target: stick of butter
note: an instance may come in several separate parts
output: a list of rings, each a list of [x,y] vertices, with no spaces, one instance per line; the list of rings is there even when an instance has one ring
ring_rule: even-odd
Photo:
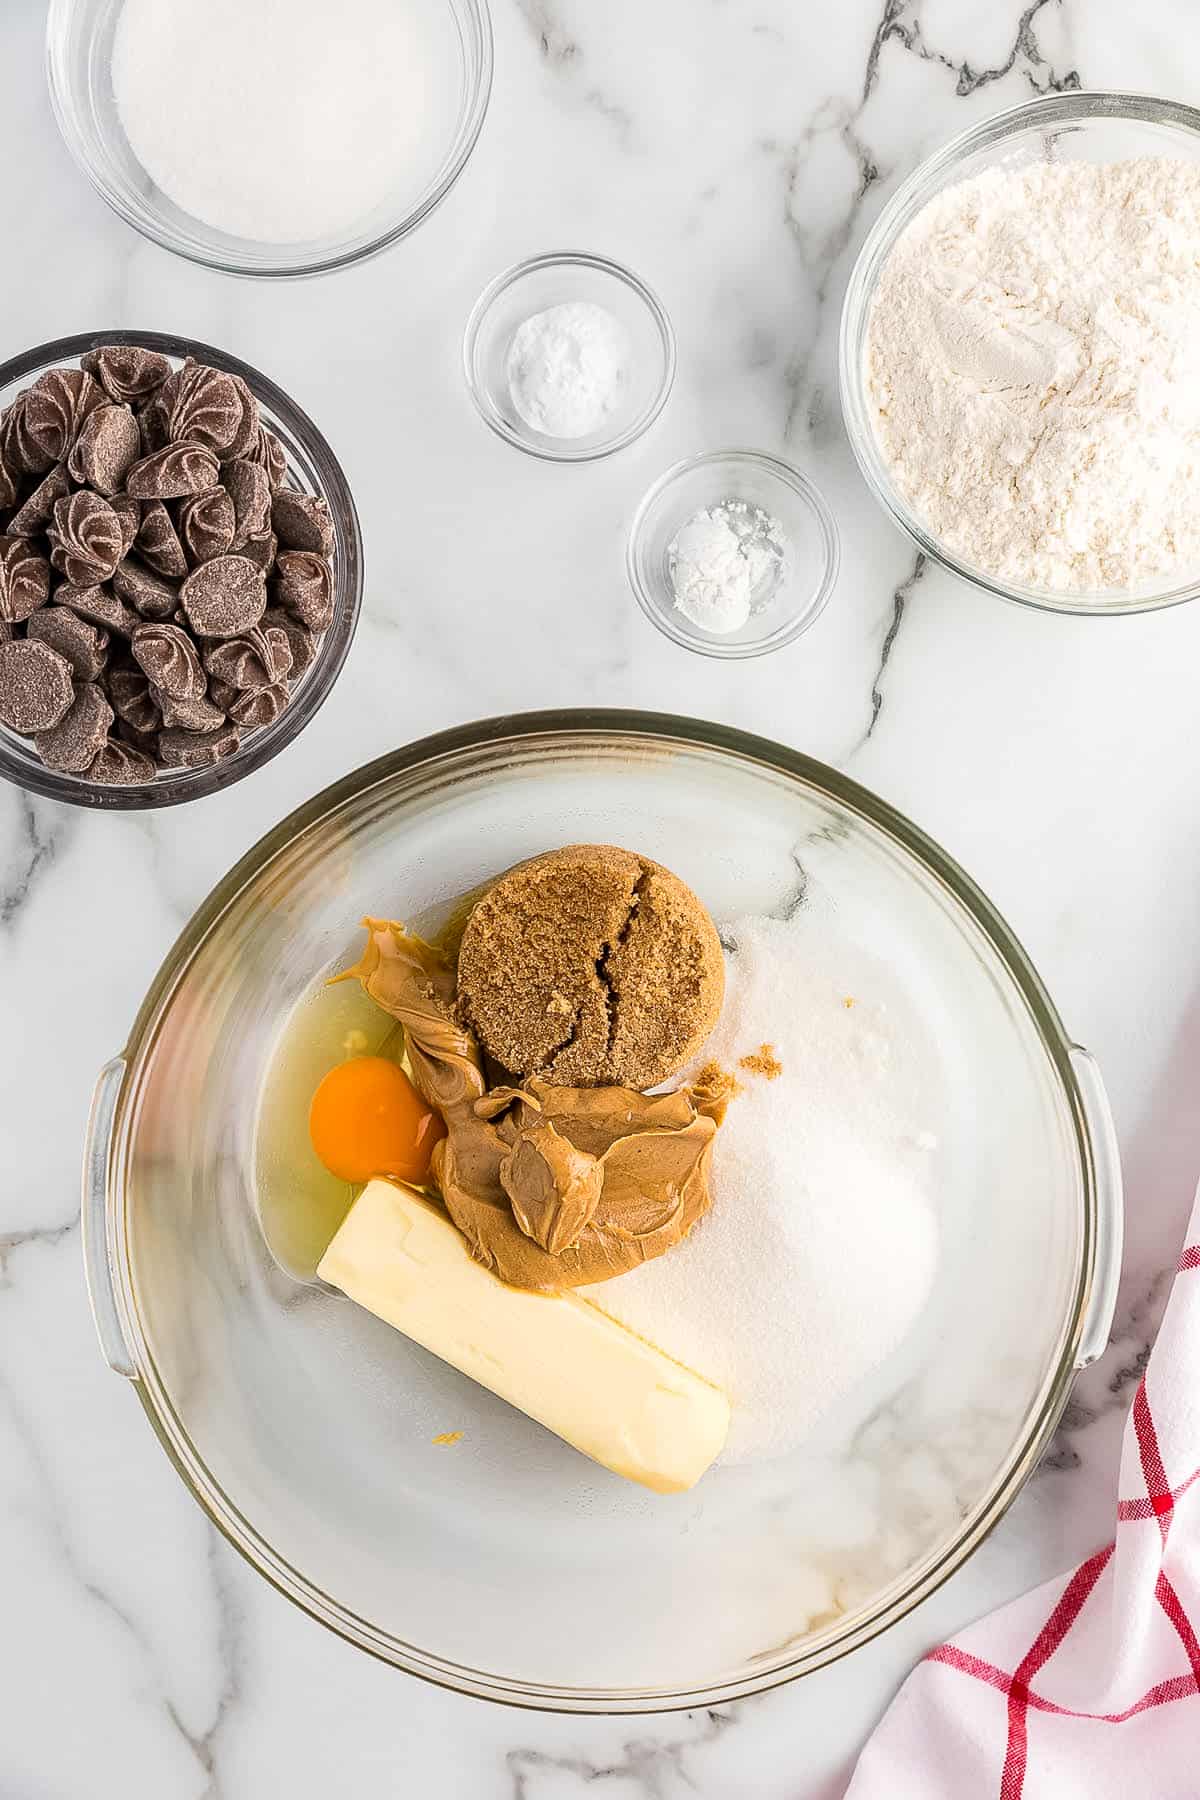
[[[473,1259],[455,1226],[423,1196],[398,1183],[376,1178],[359,1195],[317,1267],[320,1277],[610,1470],[661,1493],[685,1491],[706,1471],[726,1441],[730,1410],[726,1394],[571,1292],[549,1295],[509,1287]]]

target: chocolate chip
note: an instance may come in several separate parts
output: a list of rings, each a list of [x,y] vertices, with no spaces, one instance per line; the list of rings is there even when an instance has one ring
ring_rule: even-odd
[[[144,619],[159,621],[171,618],[178,604],[178,591],[176,586],[164,580],[140,563],[136,558],[129,556],[120,565],[114,574],[112,582],[114,592]]]
[[[86,419],[95,408],[104,402],[104,393],[86,370],[67,367],[50,369],[38,378],[25,396],[25,429],[46,460],[44,467],[66,460]]]
[[[331,567],[324,557],[309,551],[283,551],[278,557],[269,591],[272,604],[286,609],[313,631],[322,632],[330,625],[333,615],[333,584]]]
[[[76,687],[73,701],[61,720],[51,728],[34,735],[33,742],[43,762],[49,767],[68,773],[82,773],[91,763],[107,736],[114,719],[113,709],[98,685],[84,682]]]
[[[236,727],[226,724],[211,732],[195,733],[182,728],[167,729],[161,733],[158,742],[159,755],[163,767],[205,767],[214,764],[237,749],[241,737]]]
[[[241,555],[225,555],[202,564],[190,574],[181,589],[182,602],[192,629],[198,636],[225,639],[239,636],[261,620],[266,603],[266,588],[263,572]]]
[[[285,682],[253,689],[240,694],[227,709],[230,720],[243,729],[256,729],[273,723],[287,707],[290,699],[289,691]]]
[[[150,681],[141,667],[133,662],[113,668],[109,672],[107,684],[110,700],[120,720],[138,733],[138,739],[155,734],[162,724],[161,713],[152,693]]]
[[[158,759],[158,729],[142,731],[125,720],[120,720],[117,727],[117,733],[122,742],[126,743],[154,760],[156,766]]]
[[[47,644],[26,638],[0,644],[0,721],[21,735],[30,735],[51,729],[65,716],[75,696],[70,663]]]
[[[104,785],[135,785],[153,781],[156,774],[156,764],[152,757],[120,739],[110,736],[105,740],[84,772],[89,780]]]
[[[169,442],[166,416],[158,397],[155,396],[136,412],[144,457],[165,447]]]
[[[124,531],[121,520],[103,497],[86,489],[56,501],[49,537],[51,562],[69,583],[83,587],[110,579],[123,553]]]
[[[272,493],[283,487],[287,475],[287,461],[286,452],[280,440],[264,426],[260,426],[257,438],[252,448],[245,453],[245,459],[264,466]]]
[[[235,504],[223,487],[219,486],[182,502],[178,510],[177,523],[179,534],[191,563],[197,565],[228,553],[231,546],[236,524]]]
[[[214,731],[225,723],[226,713],[205,694],[189,699],[176,699],[162,690],[152,687],[152,694],[160,708],[164,724],[168,728],[181,728],[195,732]]]
[[[8,467],[0,453],[0,511],[13,507],[17,501],[20,484],[17,474]]]
[[[197,699],[205,692],[206,680],[195,645],[184,630],[172,623],[146,623],[139,626],[132,635],[132,654],[153,685],[177,700]]]
[[[133,465],[126,478],[126,492],[140,499],[171,499],[199,493],[218,485],[219,463],[214,452],[196,443],[179,442],[168,444],[144,457]]]
[[[140,528],[142,510],[142,503],[135,498],[125,494],[119,494],[112,497],[109,502],[121,523],[122,531],[122,557],[127,556],[132,548]]]
[[[52,596],[54,603],[67,607],[82,618],[129,639],[141,621],[140,616],[126,605],[107,587],[99,584],[83,585],[61,583],[54,591]]]
[[[277,539],[272,531],[266,532],[248,537],[238,553],[250,561],[266,575],[270,572],[275,562],[278,548]]]
[[[269,532],[271,515],[271,494],[266,472],[261,465],[244,460],[226,462],[221,469],[222,485],[235,506],[235,530],[230,547],[237,551],[250,538]]]
[[[292,654],[292,664],[288,676],[289,685],[294,687],[299,679],[306,673],[316,659],[320,647],[315,634],[282,608],[270,607],[264,612],[262,625],[280,630],[286,638]]]
[[[46,602],[49,594],[50,568],[45,558],[39,554],[27,538],[0,534],[0,619],[10,624],[25,620]]]
[[[11,472],[17,475],[40,475],[50,468],[59,458],[47,455],[29,433],[26,412],[27,390],[17,396],[0,418],[0,457]]]
[[[162,501],[154,500],[143,504],[141,522],[136,542],[144,561],[159,574],[181,581],[188,571],[187,559],[170,514]]]
[[[105,345],[86,353],[80,359],[81,367],[94,377],[112,399],[118,402],[130,402],[147,397],[157,389],[171,372],[171,365],[165,356],[137,345]]]
[[[335,536],[328,506],[323,498],[302,494],[290,489],[282,489],[273,496],[271,525],[280,543],[288,549],[310,551],[327,557],[333,554]]]
[[[58,500],[70,494],[71,488],[64,466],[58,463],[35,487],[9,521],[6,530],[10,536],[32,537],[45,531],[53,514],[53,509]]]
[[[257,441],[261,423],[258,403],[243,378],[232,373],[229,378],[242,401],[242,412],[237,431],[224,453],[228,460],[236,460],[247,456]]]
[[[163,382],[158,397],[166,418],[169,437],[173,443],[188,441],[215,451],[226,451],[237,436],[243,415],[243,401],[230,376],[212,367],[189,358]]]
[[[68,469],[73,478],[110,497],[120,490],[131,467],[141,457],[141,440],[137,421],[128,406],[108,402],[95,408],[85,420],[68,458]]]
[[[276,627],[258,625],[237,637],[204,645],[201,652],[202,662],[211,678],[226,683],[235,690],[250,690],[280,681],[290,672],[292,664],[291,647],[285,634]]]
[[[45,642],[68,661],[77,680],[93,682],[106,666],[110,639],[107,632],[62,606],[52,605],[41,608],[28,620],[27,639]]]
[[[0,414],[0,616],[0,719],[34,739],[51,766],[120,785],[151,780],[160,767],[206,767],[237,749],[243,735],[275,722],[316,655],[333,611],[333,524],[325,502],[287,487],[287,453],[243,378],[188,360],[180,367],[139,346],[100,345],[76,367],[48,370]]]

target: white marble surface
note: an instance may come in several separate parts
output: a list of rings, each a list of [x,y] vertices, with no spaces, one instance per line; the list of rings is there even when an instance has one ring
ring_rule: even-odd
[[[0,1531],[4,1544],[0,1793],[15,1800],[253,1800],[265,1793],[573,1800],[589,1788],[634,1800],[829,1800],[842,1793],[856,1750],[916,1655],[955,1627],[1093,1547],[1104,1533],[1121,1416],[1151,1338],[1200,1159],[1193,1081],[1200,1056],[1200,753],[1195,704],[1200,606],[1144,619],[1075,622],[1013,610],[919,566],[861,489],[837,417],[833,350],[840,296],[857,243],[888,191],[925,151],[991,110],[1052,86],[1122,84],[1192,98],[1200,60],[1188,9],[1164,0],[849,0],[841,7],[766,0],[496,0],[496,93],[478,150],[457,191],[414,240],[356,273],[275,289],[195,271],[129,234],[95,199],[58,142],[44,92],[38,0],[7,0],[0,17],[7,228],[0,354],[73,330],[123,324],[179,330],[227,346],[268,370],[317,417],[344,460],[362,511],[369,568],[363,624],[338,690],[306,735],[270,767],[223,797],[154,817],[92,816],[0,793],[0,1169]],[[1114,1346],[1083,1382],[1050,1462],[972,1563],[902,1628],[820,1677],[710,1715],[578,1720],[512,1713],[432,1690],[372,1663],[301,1617],[217,1542],[162,1455],[130,1391],[101,1365],[83,1293],[76,1206],[80,1138],[91,1085],[178,928],[230,861],[313,789],[392,745],[471,716],[556,702],[660,706],[751,726],[844,767],[910,812],[974,872],[1026,942],[1073,1032],[1102,1059],[1123,1137],[1128,1183],[1128,1251]],[[479,425],[458,373],[460,326],[481,283],[517,256],[568,244],[628,259],[661,291],[679,330],[680,378],[667,414],[635,449],[593,468],[549,468],[514,454]],[[622,571],[624,526],[643,487],[676,455],[737,442],[786,451],[825,488],[843,531],[843,574],[827,614],[796,648],[760,663],[711,665],[672,647],[636,614]]]

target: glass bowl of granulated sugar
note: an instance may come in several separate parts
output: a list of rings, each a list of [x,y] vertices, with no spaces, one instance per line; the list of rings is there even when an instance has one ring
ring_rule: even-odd
[[[51,100],[68,149],[101,196],[128,223],[165,249],[226,272],[267,278],[328,272],[362,260],[407,234],[439,204],[461,172],[478,136],[491,90],[492,46],[487,0],[359,0],[349,8],[324,0],[216,0],[165,5],[159,0],[50,0],[47,34],[47,71]]]
[[[975,125],[925,162],[895,193],[866,240],[848,285],[841,326],[840,387],[847,430],[862,472],[879,502],[926,554],[985,590],[1024,605],[1070,613],[1126,613],[1174,605],[1200,593],[1200,110],[1140,94],[1053,93]]]

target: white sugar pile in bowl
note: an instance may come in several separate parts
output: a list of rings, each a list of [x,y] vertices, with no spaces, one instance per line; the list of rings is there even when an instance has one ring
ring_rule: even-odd
[[[712,1210],[673,1252],[618,1279],[583,1291],[607,1312],[725,1388],[734,1404],[725,1462],[784,1455],[831,1417],[853,1389],[895,1352],[921,1315],[933,1285],[939,1238],[934,1190],[941,1106],[937,1053],[901,979],[830,921],[803,909],[787,923],[760,917],[737,922],[726,931],[728,988],[722,1018],[704,1053],[743,1083],[715,1143]],[[780,1067],[773,1080],[753,1067],[768,1044]]]

